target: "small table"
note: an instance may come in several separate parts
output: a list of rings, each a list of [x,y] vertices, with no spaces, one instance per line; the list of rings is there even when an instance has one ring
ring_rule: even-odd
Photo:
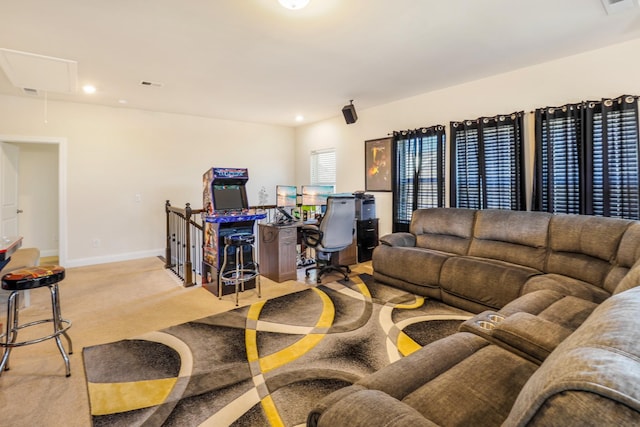
[[[2,237],[0,240],[0,270],[2,270],[6,264],[10,261],[11,255],[18,249],[22,246],[22,237]]]

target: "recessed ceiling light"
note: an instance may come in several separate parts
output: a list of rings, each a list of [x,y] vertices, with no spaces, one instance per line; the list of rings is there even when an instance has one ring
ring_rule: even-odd
[[[92,85],[84,85],[82,89],[85,94],[92,94],[96,92],[96,87]]]
[[[282,6],[288,9],[293,10],[298,10],[303,8],[306,7],[310,0],[278,0],[281,5]]]
[[[125,99],[120,99],[119,98],[118,103],[122,104],[126,104],[129,102]]]
[[[302,122],[304,120],[304,116],[302,115],[297,115],[295,118],[296,121],[298,122]]]

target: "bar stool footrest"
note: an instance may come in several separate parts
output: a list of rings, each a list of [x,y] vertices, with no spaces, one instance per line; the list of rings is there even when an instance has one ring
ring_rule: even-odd
[[[223,283],[223,285],[235,285],[237,280],[238,283],[243,283],[251,280],[257,277],[259,274],[256,270],[244,269],[234,270],[226,272],[221,275],[221,280]]]
[[[51,339],[53,339],[65,333],[72,325],[71,321],[65,319],[61,319],[60,322],[66,325],[64,328],[60,329],[54,333],[49,335],[25,341],[17,342],[11,342],[7,343],[3,342],[0,342],[0,347],[5,348],[9,347],[11,348],[24,346],[41,342]],[[16,331],[32,326],[34,326],[45,323],[53,323],[55,319],[42,319],[20,325],[15,328]],[[0,339],[2,339],[6,336],[6,332],[1,334],[0,335]]]

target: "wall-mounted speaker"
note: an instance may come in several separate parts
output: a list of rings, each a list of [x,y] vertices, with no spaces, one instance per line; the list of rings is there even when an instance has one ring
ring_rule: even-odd
[[[356,112],[355,107],[353,104],[353,100],[351,100],[349,105],[347,105],[342,108],[342,112],[344,117],[347,124],[351,124],[356,122],[358,118]]]

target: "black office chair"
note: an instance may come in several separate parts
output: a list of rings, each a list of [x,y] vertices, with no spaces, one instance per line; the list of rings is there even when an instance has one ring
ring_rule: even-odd
[[[355,215],[355,197],[337,195],[328,197],[326,211],[319,225],[303,225],[302,230],[302,236],[305,244],[315,250],[316,265],[305,270],[306,278],[311,270],[317,270],[317,283],[321,283],[321,276],[331,271],[336,271],[343,274],[345,282],[349,280],[350,267],[346,265],[331,265],[331,255],[345,249],[353,243]]]

